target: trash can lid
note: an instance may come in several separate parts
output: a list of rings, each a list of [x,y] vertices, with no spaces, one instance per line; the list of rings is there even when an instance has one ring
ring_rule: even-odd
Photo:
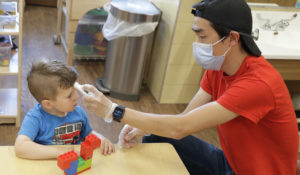
[[[125,21],[132,22],[155,22],[159,20],[161,12],[153,3],[148,0],[112,0],[111,4],[111,8],[110,11],[115,17]]]

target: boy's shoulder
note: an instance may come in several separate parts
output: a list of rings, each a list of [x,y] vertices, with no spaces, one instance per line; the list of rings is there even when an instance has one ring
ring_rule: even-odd
[[[73,111],[68,113],[68,115],[75,116],[73,115],[80,117],[86,117],[86,114],[83,108],[79,106],[76,106],[74,110]]]
[[[41,108],[42,108],[41,104],[38,104],[36,105],[27,113],[25,117],[33,117],[39,119],[43,116],[42,115]]]
[[[83,108],[77,105],[73,111],[74,112],[76,112],[79,113],[77,112],[85,114],[85,112]]]
[[[41,110],[41,106],[42,105],[38,104],[36,105],[29,111],[27,113],[24,118],[23,122],[22,123],[21,130],[24,127],[29,126],[33,124],[37,126],[40,125],[41,125],[42,121],[42,115],[43,117]]]

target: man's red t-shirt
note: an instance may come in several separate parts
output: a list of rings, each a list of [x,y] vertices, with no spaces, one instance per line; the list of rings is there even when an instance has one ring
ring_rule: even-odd
[[[227,76],[221,71],[206,71],[201,82],[201,88],[205,91],[213,96],[213,101],[217,101],[221,105],[227,109],[240,115],[234,119],[218,126],[218,132],[223,151],[229,163],[235,174],[242,175],[295,175],[298,149],[298,128],[295,113],[289,92],[280,74],[262,57],[255,57],[250,55],[246,57],[238,71],[233,76]]]

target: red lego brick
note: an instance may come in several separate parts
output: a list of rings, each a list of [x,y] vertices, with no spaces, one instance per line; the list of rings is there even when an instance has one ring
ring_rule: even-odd
[[[59,156],[57,160],[57,165],[63,170],[70,168],[71,163],[77,160],[78,159],[78,155],[75,151],[71,150],[73,151],[70,151]]]
[[[85,160],[91,159],[93,155],[93,149],[90,143],[85,141],[86,142],[82,142],[81,145],[80,156]]]
[[[96,136],[97,135],[92,134],[90,135],[85,138],[85,142],[89,142],[93,150],[99,147],[100,147],[101,143],[101,139]]]

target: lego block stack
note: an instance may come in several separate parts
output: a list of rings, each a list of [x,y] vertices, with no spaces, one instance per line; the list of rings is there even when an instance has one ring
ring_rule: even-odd
[[[58,157],[57,164],[64,172],[67,175],[76,175],[91,168],[91,166],[94,148],[95,149],[101,146],[101,140],[93,134],[86,137],[84,142],[81,143],[80,157],[76,152],[72,151],[63,154]]]

